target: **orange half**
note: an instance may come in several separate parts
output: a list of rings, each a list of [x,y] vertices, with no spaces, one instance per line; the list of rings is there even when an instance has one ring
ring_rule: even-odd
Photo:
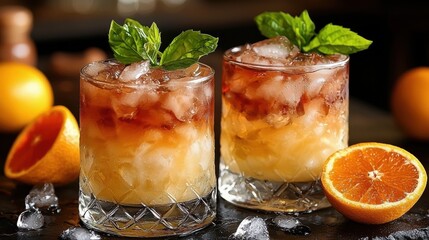
[[[7,158],[4,168],[6,177],[17,180],[24,183],[33,185],[43,183],[52,183],[56,185],[63,185],[76,180],[79,174],[79,167],[80,163],[79,156],[79,128],[76,120],[72,113],[64,106],[54,106],[53,108],[37,117],[34,121],[24,128],[13,144]]]
[[[427,177],[425,169],[418,159],[413,155],[405,150],[396,146],[382,143],[368,142],[370,143],[362,143],[350,146],[331,155],[325,163],[321,178],[323,188],[328,199],[331,203],[333,207],[345,216],[354,221],[369,224],[380,224],[392,221],[402,216],[416,203],[423,193],[427,182]]]

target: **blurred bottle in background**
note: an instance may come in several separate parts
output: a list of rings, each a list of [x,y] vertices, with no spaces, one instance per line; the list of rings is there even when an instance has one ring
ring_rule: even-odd
[[[35,66],[37,63],[37,54],[35,45],[30,35],[33,23],[33,16],[30,10],[21,6],[0,6],[0,61],[15,61]]]

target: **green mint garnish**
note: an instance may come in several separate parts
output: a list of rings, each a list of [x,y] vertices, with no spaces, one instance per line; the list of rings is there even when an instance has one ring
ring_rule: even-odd
[[[115,58],[119,61],[125,64],[146,60],[149,60],[152,66],[158,66],[168,70],[172,70],[176,69],[185,68],[197,62],[202,57],[214,51],[217,47],[218,39],[207,34],[203,34],[198,31],[190,30],[185,31],[175,37],[163,52],[160,51],[161,41],[161,34],[155,22],[149,27],[143,26],[137,21],[127,18],[122,26],[114,21],[111,22],[109,33],[109,43]]]
[[[161,57],[160,65],[168,69],[174,69],[181,68],[189,66],[198,61],[200,57],[208,54],[216,50],[218,39],[206,34],[201,34],[199,31],[188,30],[183,32],[173,39],[169,46],[165,49]]]
[[[337,25],[329,24],[320,30],[318,34],[315,31],[315,25],[309,16],[308,12],[305,10],[298,16],[294,17],[289,14],[282,12],[264,12],[255,17],[258,28],[263,35],[269,38],[280,36],[285,36],[303,52],[309,52],[313,51],[325,54],[333,54],[338,53],[347,55],[367,49],[371,45],[372,41],[365,39],[349,29]]]

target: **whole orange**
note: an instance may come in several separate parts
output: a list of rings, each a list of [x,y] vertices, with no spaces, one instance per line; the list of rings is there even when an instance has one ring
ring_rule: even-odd
[[[416,67],[407,71],[400,76],[394,86],[391,97],[391,110],[396,121],[401,130],[410,138],[421,140],[429,140],[429,67]]]
[[[20,130],[42,113],[50,109],[53,104],[53,91],[49,81],[41,71],[35,67],[20,63],[10,62],[2,62],[0,65],[0,132],[14,132]]]

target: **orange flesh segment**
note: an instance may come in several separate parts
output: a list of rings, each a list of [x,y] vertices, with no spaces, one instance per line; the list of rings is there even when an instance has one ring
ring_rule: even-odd
[[[378,148],[368,148],[364,150],[358,150],[351,152],[347,155],[336,160],[332,171],[329,176],[336,189],[342,193],[345,198],[362,203],[373,204],[381,204],[385,202],[395,202],[405,198],[407,194],[413,191],[416,187],[418,183],[419,173],[415,166],[405,157],[393,151],[389,152]]]
[[[54,111],[48,115],[39,118],[27,132],[21,140],[14,153],[10,162],[9,167],[11,171],[16,173],[27,170],[33,166],[50,150],[56,139],[61,129],[62,125],[65,120],[63,115],[59,111]]]

